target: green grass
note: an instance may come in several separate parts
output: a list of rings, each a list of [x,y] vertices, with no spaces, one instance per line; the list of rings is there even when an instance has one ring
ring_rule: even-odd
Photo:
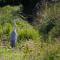
[[[22,43],[20,48],[13,48],[15,49],[10,48],[6,48],[0,47],[0,59],[3,60],[14,60],[12,59],[17,60],[60,60],[60,44],[59,43],[51,44],[43,43],[43,47],[41,49],[41,44],[31,41],[27,41],[23,43]]]
[[[23,53],[22,52],[15,49],[14,50],[12,49],[4,48],[0,48],[0,59],[3,60],[21,60]]]
[[[54,42],[54,41],[52,40],[54,39],[50,40],[53,41],[52,43],[50,42],[49,43],[41,42],[40,37],[42,36],[40,35],[39,34],[38,30],[34,29],[34,27],[28,23],[28,22],[24,20],[19,17],[18,18],[16,22],[17,31],[18,37],[17,41],[18,39],[18,41],[15,48],[11,48],[9,42],[9,37],[11,30],[12,32],[13,26],[13,19],[16,15],[17,16],[18,13],[15,12],[19,11],[19,6],[6,6],[2,8],[0,6],[0,60],[60,60],[60,41],[58,41],[58,40]],[[43,19],[44,21],[45,22],[48,20],[45,18],[49,17],[49,19],[51,19],[55,17],[56,16],[57,16],[57,20],[59,20],[60,18],[59,17],[60,13],[59,15],[60,10],[59,12],[60,9],[59,6],[60,4],[59,3],[55,5],[58,7],[56,7],[57,11],[55,16],[54,8],[53,8],[51,4],[50,9],[48,6],[47,8],[44,12],[43,10],[44,18]],[[55,36],[56,32],[58,34],[60,31],[59,27],[60,27],[59,23],[60,25],[60,22],[58,21],[56,21],[56,26],[48,33],[51,34],[51,35],[49,35],[49,36],[48,40],[52,38],[51,37],[49,37],[53,35],[53,32]],[[3,37],[7,39],[4,40],[6,40],[3,44]]]

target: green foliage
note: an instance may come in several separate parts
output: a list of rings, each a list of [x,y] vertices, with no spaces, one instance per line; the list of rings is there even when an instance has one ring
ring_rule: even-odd
[[[20,36],[18,36],[20,40],[27,40],[25,39],[30,40],[28,39],[36,40],[40,37],[39,36],[38,32],[33,29],[25,29],[23,30],[24,29],[20,30],[19,35]]]
[[[43,18],[39,21],[41,22],[40,26],[37,27],[40,29],[38,33],[38,29],[34,29],[34,27],[27,22],[28,21],[22,19],[19,17],[16,15],[19,13],[16,11],[19,11],[19,7],[17,6],[6,6],[2,8],[0,6],[0,60],[60,60],[60,41],[57,41],[57,42],[53,39],[59,40],[60,40],[60,39],[56,39],[56,38],[60,38],[60,19],[59,15],[60,17],[59,11],[60,13],[60,7],[59,9],[60,5],[59,7],[60,4],[56,4],[57,8],[56,6],[56,12],[54,9],[52,3],[51,5],[47,7],[46,5],[46,8],[48,9],[44,10],[43,11],[41,18]],[[9,38],[11,31],[12,33],[13,27],[13,19],[17,16],[17,18],[16,25],[18,38],[17,41],[19,43],[17,43],[15,48],[13,49],[10,48],[9,43]],[[40,41],[40,37],[42,36],[43,33],[43,38],[47,37],[47,40],[50,41],[48,42],[53,41],[53,43],[43,42]],[[54,27],[52,28],[49,27],[52,26],[54,25]],[[40,31],[40,36],[39,34]],[[48,34],[47,32],[48,30]]]
[[[59,50],[60,50],[59,44],[57,45],[55,44],[54,48],[52,44],[51,48],[50,46],[51,50],[50,48],[47,53],[46,60],[59,60],[60,58],[60,54]],[[52,47],[53,47],[53,48],[52,48]]]
[[[60,25],[60,16],[59,18],[60,14],[59,15],[60,11],[60,2],[55,3],[57,2],[53,3],[49,3],[51,4],[46,3],[43,9],[42,7],[40,12],[40,10],[36,12],[40,14],[37,14],[37,16],[35,20],[38,20],[36,21],[40,24],[38,24],[35,22],[36,25],[34,26],[37,26],[39,30],[40,34],[41,36],[42,34],[42,39],[44,39],[44,42],[46,40],[50,41],[48,40],[52,39],[50,40],[57,38],[55,37],[59,38],[60,36],[60,31],[59,33],[60,29],[59,27]],[[57,40],[58,39],[56,39],[56,40]]]
[[[8,35],[9,37],[9,34],[12,30],[12,25],[9,23],[5,23],[3,27],[3,33]]]
[[[24,22],[24,21],[20,19],[20,21],[17,21],[16,25],[17,23],[17,29],[18,37],[18,41],[23,40],[27,40],[25,39],[29,40],[30,39],[35,40],[39,39],[39,35],[38,31],[37,31],[30,25],[26,22]]]
[[[1,36],[2,34],[6,35],[7,39],[8,42],[10,40],[8,39],[10,36],[11,31],[12,33],[13,27],[13,19],[16,18],[14,17],[18,15],[15,15],[16,11],[18,11],[19,10],[17,6],[13,7],[9,6],[5,6],[7,7],[0,8],[1,13],[0,16],[1,16],[0,19],[1,23],[0,21],[0,29],[1,27],[0,32],[1,34],[2,32]],[[37,31],[29,24],[27,24],[29,23],[25,21],[20,18],[18,18],[16,22],[16,26],[18,38],[19,39],[17,39],[19,43],[20,41],[21,40],[27,40],[25,39],[29,40],[30,39],[35,40],[39,39],[39,35],[38,31]],[[13,13],[12,14],[12,12],[13,12]],[[15,13],[14,14],[14,12],[15,12]]]
[[[52,39],[53,38],[57,41],[59,41],[60,33],[60,20],[56,19],[55,23],[55,27],[50,31],[50,35]]]
[[[4,60],[10,59],[8,60],[14,60],[12,59],[16,60],[18,59],[19,60],[60,60],[60,44],[58,43],[54,44],[50,44],[44,43],[42,49],[39,41],[39,43],[36,42],[36,43],[32,41],[25,41],[27,42],[20,44],[23,45],[19,48],[21,49],[16,48],[14,49],[4,48],[0,48],[0,59],[2,60],[4,57]],[[3,57],[3,58],[2,59],[2,57]]]
[[[39,37],[39,35],[38,31],[37,31],[31,26],[26,22],[22,21],[17,21],[16,26],[17,24],[16,30],[17,28],[18,41],[21,40],[27,40],[25,39],[29,40],[30,39],[35,40],[36,38],[36,41]],[[4,23],[3,27],[1,24],[2,27],[0,27],[1,29],[0,30],[0,34],[2,32],[4,34],[8,37],[9,37],[12,30],[13,30],[13,26],[12,25],[14,24],[10,23]]]

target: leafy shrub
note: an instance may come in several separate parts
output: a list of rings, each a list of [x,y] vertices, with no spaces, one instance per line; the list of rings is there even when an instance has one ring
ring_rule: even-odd
[[[18,36],[18,40],[27,40],[25,39],[29,40],[30,39],[35,40],[39,39],[39,35],[38,31],[37,31],[30,25],[26,22],[22,20],[18,21],[17,22],[17,30]]]
[[[51,31],[55,26],[55,19],[50,17],[48,17],[45,19],[44,20],[41,25],[39,31],[42,36],[43,41],[48,42],[49,40],[49,36]]]
[[[60,20],[57,19],[55,23],[55,26],[50,32],[51,39],[52,37],[55,41],[55,38],[57,42],[58,41],[60,36]]]
[[[21,39],[25,40],[28,39],[26,40],[32,39],[33,40],[37,40],[39,37],[38,31],[36,31],[33,29],[25,29],[23,30],[24,29],[20,30],[19,35],[19,40],[23,40]]]
[[[8,37],[11,31],[12,31],[12,27],[11,23],[5,23],[3,27],[3,33],[7,35]]]

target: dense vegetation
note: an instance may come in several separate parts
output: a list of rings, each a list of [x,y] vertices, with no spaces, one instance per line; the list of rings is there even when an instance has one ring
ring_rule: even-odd
[[[1,2],[8,1],[9,3],[8,4],[5,4],[5,6],[2,7],[0,7],[0,60],[60,60],[60,2],[58,2],[56,1],[56,2],[51,2],[50,0],[49,3],[45,3],[45,4],[43,4],[40,6],[39,2],[38,5],[35,7],[38,8],[38,9],[31,12],[32,9],[30,10],[29,9],[31,5],[29,4],[29,5],[27,3],[26,1],[28,1],[28,0],[24,1],[24,4],[26,2],[26,3],[28,6],[25,6],[25,8],[23,8],[23,6],[22,5],[20,5],[20,2],[17,3],[17,2],[16,2],[16,4],[13,4],[14,6],[12,6],[10,5],[10,1],[13,1],[13,0],[10,0],[10,1],[7,0],[0,0],[0,6],[2,6],[3,4],[1,4]],[[15,18],[17,21],[16,22],[17,35],[18,35],[18,38],[17,39],[16,47],[13,49],[10,47],[10,33],[12,32],[13,29],[13,22]],[[24,13],[23,10],[24,9],[24,11],[26,10],[28,10],[27,12],[29,12],[29,14],[26,16],[23,14],[20,15],[20,13]],[[31,20],[31,21],[27,21],[27,17],[29,17],[28,20]],[[31,19],[30,15],[32,15],[32,17],[33,19]],[[14,1],[20,1],[20,0],[14,0]],[[33,3],[35,2],[36,3],[37,0],[36,1],[33,0],[34,2]],[[34,14],[30,14],[30,12]],[[25,8],[27,8],[27,9],[25,9]],[[29,8],[26,7],[29,7]],[[39,8],[39,7],[41,7]],[[32,1],[32,0],[31,0]],[[58,0],[59,1],[59,0]],[[30,6],[29,6],[30,5]],[[35,5],[34,6],[35,6]],[[32,7],[33,8],[33,7]]]

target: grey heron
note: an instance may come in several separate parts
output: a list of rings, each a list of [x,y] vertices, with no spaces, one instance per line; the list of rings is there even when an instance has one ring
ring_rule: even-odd
[[[16,41],[17,41],[17,37],[16,26],[16,20],[14,20],[13,23],[13,29],[10,35],[10,44],[12,48],[15,47]]]

